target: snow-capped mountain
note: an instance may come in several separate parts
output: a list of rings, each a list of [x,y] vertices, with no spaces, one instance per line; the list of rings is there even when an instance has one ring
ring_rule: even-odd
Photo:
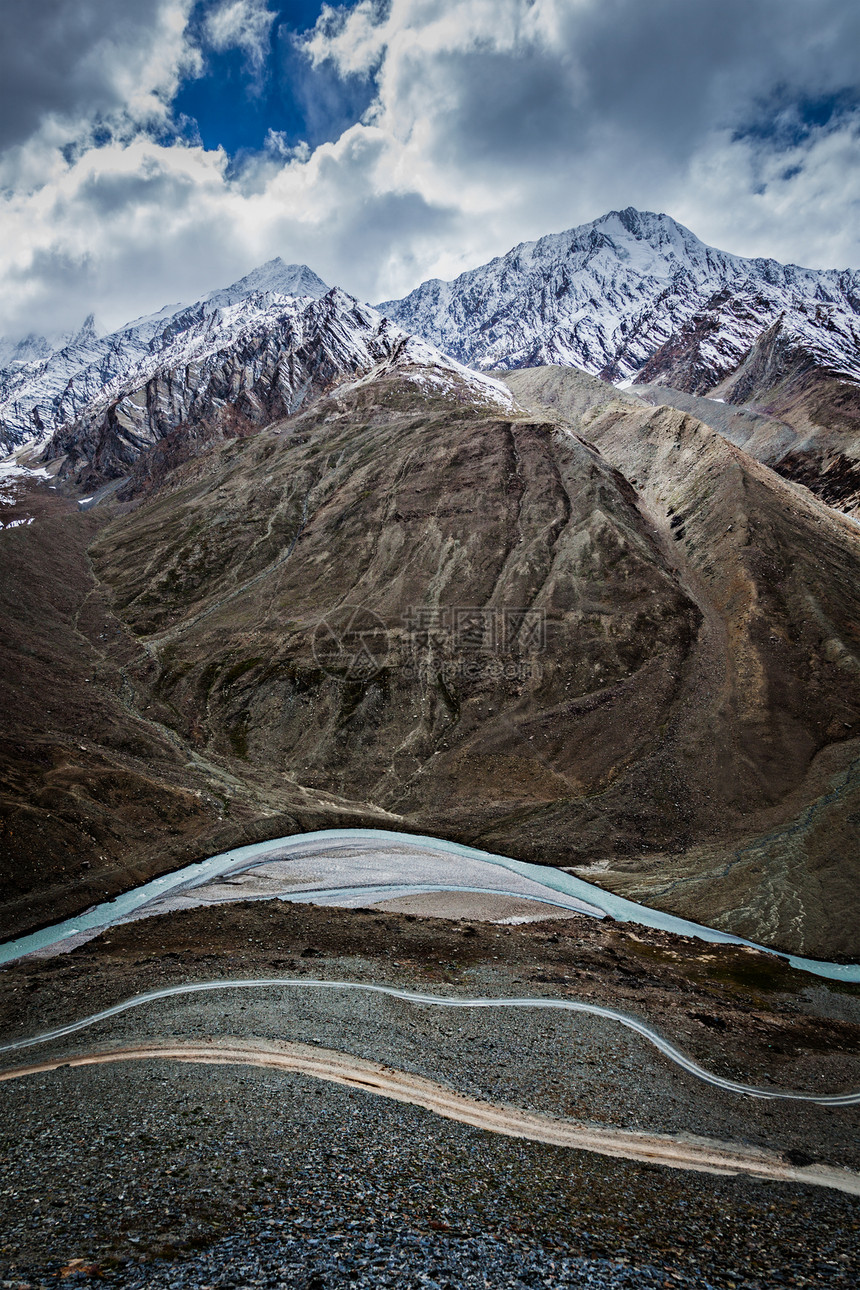
[[[318,275],[305,265],[287,264],[279,257],[253,269],[250,273],[224,289],[215,290],[207,296],[205,302],[211,310],[239,303],[249,296],[260,293],[269,293],[287,297],[318,298],[326,294],[329,288]]]
[[[626,209],[582,227],[526,244],[450,283],[430,281],[401,301],[386,302],[378,311],[327,285],[308,267],[274,260],[191,306],[173,305],[102,337],[91,317],[57,349],[38,336],[19,342],[0,376],[0,448],[30,443],[45,460],[67,458],[65,469],[101,478],[124,475],[140,454],[182,425],[251,427],[282,416],[337,382],[361,379],[391,363],[429,388],[448,388],[504,407],[505,389],[476,373],[490,369],[558,364],[579,367],[614,383],[656,385],[753,405],[796,429],[781,457],[766,462],[827,498],[854,501],[860,482],[860,272],[808,270],[763,259],[749,260],[708,247],[671,217]]]
[[[625,209],[574,229],[517,246],[506,255],[447,282],[431,279],[400,301],[387,301],[377,306],[387,316],[465,362],[482,370],[556,364],[576,366],[614,382],[640,377],[703,393],[734,370],[759,336],[785,314],[834,375],[860,382],[860,271],[815,271],[764,259],[744,259],[707,246],[670,216]]]
[[[309,398],[336,383],[381,374],[392,367],[427,390],[451,392],[501,408],[511,407],[512,397],[505,386],[450,359],[337,288],[331,290],[311,269],[276,259],[192,306],[169,306],[154,315],[138,319],[108,336],[99,337],[90,318],[68,344],[44,358],[22,364],[17,361],[0,373],[0,432],[7,448],[28,443],[44,462],[64,458],[66,473],[84,472],[91,481],[124,475],[141,454],[181,425],[257,426],[294,411]]]
[[[6,346],[7,363],[0,370],[0,446],[8,449],[32,440],[43,441],[58,429],[117,397],[129,385],[142,385],[161,368],[198,360],[207,353],[226,345],[256,320],[262,324],[283,298],[319,299],[329,287],[305,265],[286,264],[277,257],[225,289],[217,290],[192,306],[170,304],[155,314],[136,319],[109,335],[99,336],[91,316],[78,332],[53,349],[45,338],[31,337],[13,347]],[[230,309],[245,302],[245,312]]]
[[[198,320],[171,338],[159,332],[160,347],[102,386],[74,419],[59,426],[41,448],[41,461],[64,459],[64,472],[94,482],[126,475],[142,454],[180,427],[191,436],[198,426],[240,432],[293,413],[310,399],[333,386],[383,375],[392,370],[429,391],[462,397],[506,410],[514,401],[504,384],[466,368],[418,338],[411,337],[376,311],[336,287],[319,298],[256,291],[213,309],[201,308]]]
[[[0,337],[0,372],[5,376],[12,370],[19,369],[29,364],[37,363],[47,359],[58,349],[71,344],[74,334],[66,334],[52,338],[32,333],[18,340],[10,340]]]

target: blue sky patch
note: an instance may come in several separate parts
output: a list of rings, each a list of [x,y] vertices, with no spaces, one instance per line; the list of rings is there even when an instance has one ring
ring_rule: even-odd
[[[300,0],[278,8],[264,64],[256,69],[241,49],[207,50],[203,36],[206,7],[201,7],[192,19],[205,52],[205,69],[201,76],[184,82],[173,100],[173,109],[184,136],[212,150],[220,145],[233,158],[262,149],[270,129],[282,135],[287,146],[306,141],[311,147],[338,138],[345,129],[359,120],[374,96],[374,83],[359,77],[343,78],[330,67],[313,68],[295,43],[295,35],[313,28],[322,7],[321,0]]]
[[[785,86],[778,86],[768,98],[758,101],[756,114],[733,134],[733,141],[754,140],[768,145],[778,151],[787,151],[801,144],[816,130],[839,125],[849,116],[860,111],[860,94],[854,86],[821,96],[800,96]]]

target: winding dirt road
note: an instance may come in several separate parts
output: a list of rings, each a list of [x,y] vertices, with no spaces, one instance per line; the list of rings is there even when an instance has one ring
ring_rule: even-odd
[[[40,1063],[0,1070],[0,1082],[57,1069],[149,1059],[166,1059],[209,1064],[243,1064],[296,1072],[423,1107],[435,1114],[496,1133],[672,1167],[818,1185],[860,1196],[860,1173],[819,1164],[795,1165],[774,1151],[706,1138],[646,1134],[555,1119],[507,1106],[466,1098],[432,1081],[348,1054],[299,1044],[232,1037],[202,1041],[140,1042],[130,1046],[105,1048],[72,1056],[57,1056]],[[89,1016],[42,1033],[0,1045],[0,1053],[10,1053],[63,1038],[128,1011],[162,999],[220,991],[284,988],[288,989],[357,992],[383,995],[409,1004],[462,1009],[504,1008],[569,1011],[592,1014],[622,1025],[647,1040],[676,1065],[703,1082],[732,1093],[758,1098],[810,1102],[831,1107],[860,1104],[860,1091],[830,1094],[814,1094],[753,1086],[728,1079],[700,1066],[645,1022],[615,1010],[579,1001],[548,998],[468,998],[427,994],[367,982],[270,978],[202,982],[163,988],[139,995]]]
[[[504,1105],[482,1102],[461,1096],[430,1080],[340,1052],[297,1044],[230,1038],[219,1041],[155,1043],[100,1051],[1,1071],[0,1082],[67,1067],[80,1067],[152,1059],[219,1065],[247,1065],[297,1073],[417,1106],[436,1115],[497,1134],[670,1167],[724,1175],[743,1174],[761,1179],[821,1186],[860,1196],[860,1174],[824,1165],[795,1166],[775,1152],[712,1139],[681,1136],[651,1135],[551,1118]]]
[[[464,997],[427,994],[368,982],[297,978],[253,978],[202,982],[160,988],[123,1001],[99,1012],[39,1034],[0,1045],[0,1053],[7,1053],[61,1039],[128,1011],[162,999],[219,991],[277,988],[368,993],[382,995],[410,1004],[459,1009],[504,1009],[555,1010],[589,1014],[615,1022],[643,1037],[672,1062],[699,1080],[728,1092],[761,1099],[809,1102],[830,1107],[860,1104],[860,1090],[831,1094],[817,1094],[757,1086],[729,1079],[701,1066],[647,1023],[626,1013],[584,1001],[541,997]]]

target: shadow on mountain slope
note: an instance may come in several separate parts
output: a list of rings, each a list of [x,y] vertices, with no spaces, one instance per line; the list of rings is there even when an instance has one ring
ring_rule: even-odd
[[[235,778],[227,768],[198,755],[164,722],[165,711],[148,696],[149,656],[110,610],[104,588],[94,579],[85,551],[98,527],[97,512],[84,513],[45,488],[30,487],[19,502],[34,522],[0,534],[0,605],[4,626],[0,649],[0,897],[4,936],[13,936],[69,916],[158,874],[238,843],[326,825],[385,825],[386,816],[306,791],[284,776],[268,787]]]
[[[672,774],[664,784],[662,811],[691,809],[695,819],[685,857],[678,848],[659,863],[646,855],[609,858],[599,881],[626,894],[740,931],[756,925],[759,936],[794,943],[822,935],[814,929],[832,899],[835,908],[851,909],[856,882],[858,806],[860,802],[858,581],[860,531],[800,488],[781,479],[697,419],[671,407],[645,407],[572,369],[548,368],[507,374],[506,379],[520,400],[562,415],[636,486],[642,509],[672,548],[677,577],[702,614],[695,661],[664,738],[660,761]],[[830,943],[851,954],[850,920],[826,933]],[[645,766],[632,769],[613,792],[629,793]],[[661,779],[652,777],[657,802]]]
[[[849,913],[831,925],[832,907],[851,907],[853,740],[860,733],[855,630],[858,545],[845,522],[676,409],[653,409],[570,370],[552,371],[572,392],[572,415],[498,417],[422,393],[393,377],[334,393],[307,412],[256,436],[224,444],[169,473],[154,496],[127,506],[100,533],[91,550],[96,577],[111,590],[114,611],[148,652],[147,691],[163,722],[201,755],[268,789],[284,778],[389,812],[405,827],[435,832],[533,860],[581,868],[615,889],[808,955],[856,953]],[[351,653],[313,650],[321,619],[343,628],[345,605],[376,615],[372,665],[356,672]],[[508,377],[521,403],[535,396],[535,370]]]

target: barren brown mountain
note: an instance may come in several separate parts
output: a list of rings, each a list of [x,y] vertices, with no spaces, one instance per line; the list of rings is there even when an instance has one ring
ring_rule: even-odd
[[[785,949],[827,958],[856,955],[856,872],[858,801],[860,530],[686,413],[649,406],[573,369],[549,368],[507,374],[520,408],[503,416],[469,400],[467,390],[423,388],[393,372],[332,391],[308,409],[246,437],[197,439],[190,457],[181,430],[142,460],[121,495],[82,515],[55,495],[40,494],[38,523],[4,535],[8,613],[18,624],[7,646],[6,924],[23,930],[180,862],[241,841],[327,825],[365,823],[440,834],[534,861],[571,867],[611,889]]]

